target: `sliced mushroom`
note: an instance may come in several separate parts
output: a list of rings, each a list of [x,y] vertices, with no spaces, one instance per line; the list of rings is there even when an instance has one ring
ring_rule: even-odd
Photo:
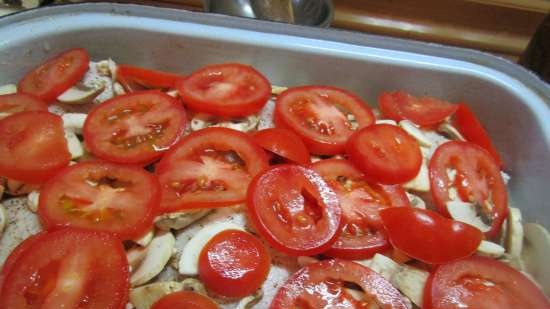
[[[116,82],[114,83],[113,84],[113,91],[116,96],[126,94],[126,92],[124,88],[120,83]]]
[[[499,258],[504,255],[505,251],[504,247],[500,246],[500,245],[490,241],[482,240],[477,249],[477,254],[493,258]]]
[[[64,129],[75,133],[80,134],[84,125],[87,115],[83,113],[66,113],[62,115],[62,117]]]
[[[200,294],[207,295],[207,293],[206,289],[204,285],[200,280],[193,278],[186,278],[181,282],[183,286],[183,290],[195,292]]]
[[[454,201],[450,201],[446,204],[448,212],[453,219],[473,226],[484,232],[491,230],[491,226],[487,225],[478,214],[477,210],[475,205],[471,203],[456,200]]]
[[[259,121],[258,116],[254,115],[250,115],[246,117],[229,120],[222,120],[212,119],[209,115],[197,114],[191,121],[191,130],[196,131],[209,127],[222,127],[229,128],[243,132],[249,132],[255,130],[258,125]]]
[[[106,60],[102,60],[96,63],[96,67],[97,73],[101,76],[106,76],[110,77],[114,80],[116,80],[117,66],[115,62],[111,59],[110,58]]]
[[[534,223],[528,223],[524,225],[524,233],[525,239],[524,248],[521,256],[525,264],[526,268],[529,272],[540,285],[547,296],[550,296],[550,263],[548,263],[548,258],[550,255],[550,233],[542,225]]]
[[[172,97],[177,98],[179,96],[179,92],[177,90],[173,89],[166,91],[166,94]]]
[[[64,132],[65,134],[65,138],[67,142],[67,146],[72,160],[78,159],[84,155],[84,149],[80,141],[74,132],[69,130],[65,130]]]
[[[0,206],[0,239],[2,235],[5,228],[8,223],[8,216],[6,211],[3,205],[1,203]]]
[[[145,247],[149,245],[153,238],[155,233],[155,229],[153,228],[151,228],[144,234],[140,237],[132,240],[132,241],[142,247]]]
[[[213,210],[209,209],[198,209],[196,210],[189,210],[177,212],[167,213],[160,216],[156,217],[155,222],[156,227],[163,230],[168,230],[173,229],[177,230],[182,229],[186,227],[210,213]]]
[[[376,253],[374,256],[369,266],[371,269],[378,273],[387,280],[391,280],[392,277],[399,271],[401,266],[390,258],[384,255]]]
[[[170,232],[164,231],[160,231],[151,241],[147,248],[147,253],[141,264],[136,269],[131,276],[130,282],[133,287],[141,285],[147,282],[160,273],[168,262],[172,255],[175,243],[175,238]]]
[[[170,281],[168,282],[158,282],[131,289],[130,288],[129,297],[130,302],[134,305],[136,309],[147,309],[151,308],[153,304],[163,297],[169,294],[183,290],[183,283],[174,281]]]
[[[243,298],[240,301],[237,305],[235,309],[250,309],[260,301],[263,296],[263,293],[261,289],[259,289],[251,295]]]
[[[412,207],[424,209],[426,209],[426,204],[423,199],[418,196],[417,195],[406,192],[406,194]]]
[[[270,128],[274,128],[275,126],[273,119],[274,112],[275,106],[275,101],[271,99],[264,105],[264,106],[260,111],[258,114],[259,122],[257,128],[259,130],[267,129]]]
[[[386,124],[393,125],[397,126],[398,125],[396,121],[389,119],[380,119],[375,121],[376,124]]]
[[[271,88],[271,93],[274,95],[278,95],[287,90],[289,88],[285,87],[272,85]]]
[[[520,256],[522,251],[524,234],[521,211],[517,208],[511,207],[509,209],[509,214],[507,220],[507,234],[505,242],[505,246],[508,253],[513,256]]]
[[[147,248],[145,247],[137,246],[127,250],[126,254],[129,266],[130,266],[130,271],[132,274],[143,261],[147,255]]]
[[[429,272],[416,268],[404,265],[395,273],[390,280],[393,285],[398,289],[409,299],[417,306],[422,307],[422,303],[424,290],[427,280],[429,276]]]
[[[211,224],[204,227],[200,230],[186,243],[181,252],[178,269],[179,273],[185,275],[198,275],[198,262],[199,256],[203,248],[210,239],[219,233],[226,230],[244,230],[241,226],[228,222],[220,222]]]
[[[420,145],[427,147],[431,147],[434,143],[427,137],[424,134],[412,121],[408,120],[401,120],[398,125],[410,135],[416,139]]]
[[[95,98],[105,90],[105,83],[99,83],[91,87],[80,83],[78,83],[61,94],[57,98],[58,101],[63,103],[70,104],[85,104],[92,103]]]
[[[419,171],[417,175],[411,180],[403,184],[403,188],[410,190],[421,192],[430,192],[430,183],[428,165],[427,161],[423,160]]]
[[[443,122],[438,126],[437,131],[443,133],[453,140],[456,140],[465,141],[465,139],[459,131],[448,122]]]
[[[17,86],[14,84],[8,84],[0,86],[0,95],[4,95],[13,94],[17,93]]]
[[[27,196],[27,206],[29,210],[35,213],[37,212],[39,203],[39,191],[35,190],[32,190]]]

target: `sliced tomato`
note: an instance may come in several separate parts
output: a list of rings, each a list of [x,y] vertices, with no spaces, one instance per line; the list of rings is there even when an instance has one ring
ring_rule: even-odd
[[[315,171],[298,165],[277,165],[265,171],[256,177],[249,186],[247,203],[250,216],[259,232],[274,248],[291,255],[314,255],[325,251],[331,247],[338,237],[341,221],[341,211],[338,199],[335,193]]]
[[[84,141],[91,152],[96,156],[102,159],[114,162],[144,164],[150,163],[157,159],[176,142],[182,134],[187,124],[186,114],[182,105],[175,99],[159,91],[153,90],[118,96],[94,107],[87,116],[83,129]]]
[[[194,72],[185,79],[181,79],[176,82],[176,87],[181,97],[188,108],[194,111],[206,113],[224,117],[236,117],[243,116],[255,113],[261,109],[267,102],[271,94],[271,88],[269,80],[251,66],[235,63],[211,65],[202,68]]]
[[[504,309],[527,308],[550,308],[550,301],[536,285],[533,281],[529,279],[523,274],[509,266],[495,259],[479,256],[474,256],[439,266],[433,271],[428,279],[424,293],[423,309],[447,309],[462,308],[491,309],[495,308]]]
[[[430,185],[433,198],[439,212],[448,216],[447,204],[450,200],[449,191],[452,186],[456,187],[461,198],[466,202],[474,203],[485,218],[491,222],[491,229],[485,233],[486,237],[491,238],[498,236],[502,224],[508,213],[507,191],[498,166],[489,153],[482,148],[472,143],[459,141],[446,142],[437,148],[430,161],[429,166]],[[449,177],[448,170],[456,170],[455,180]]]
[[[126,305],[129,286],[128,281],[128,263],[122,243],[117,239],[107,234],[90,232],[72,229],[64,229],[56,232],[49,233],[33,243],[21,254],[7,276],[0,292],[0,308],[59,308],[76,309],[85,307],[91,309],[122,309]]]
[[[408,308],[399,291],[380,275],[369,268],[351,261],[336,259],[332,260],[326,260],[308,265],[292,275],[278,291],[271,304],[270,309],[318,308],[372,308],[373,304],[383,309]],[[362,301],[355,300],[344,288],[344,283],[351,283],[361,288],[366,295],[366,299]]]
[[[380,211],[380,215],[384,226],[385,227],[392,245],[409,256],[426,263],[431,264],[439,264],[448,262],[469,256],[475,252],[483,237],[482,233],[476,228],[464,223],[446,218],[433,211],[423,209],[408,207],[401,207],[397,208],[387,208]]]
[[[420,169],[422,161],[422,156],[419,145],[413,137],[397,126],[385,124],[376,124],[357,131],[350,139],[347,144],[346,152],[351,162],[361,170],[370,181],[386,184],[396,184],[403,183],[412,179],[417,175]]]
[[[169,212],[183,209],[228,206],[245,201],[247,187],[254,176],[268,166],[267,156],[261,147],[255,144],[251,138],[244,133],[229,128],[207,128],[187,135],[165,155],[157,166],[155,172],[158,176],[161,186],[161,199],[160,212]]]
[[[151,309],[214,309],[219,309],[219,306],[209,298],[198,293],[189,291],[178,291],[180,292],[171,293],[163,297],[154,304]]]
[[[244,297],[251,294],[258,289],[266,279],[270,269],[270,258],[266,249],[260,241],[249,233],[237,230],[226,230],[214,236],[203,248],[200,254],[198,267],[200,280],[205,284],[209,291],[227,297]]]
[[[48,105],[38,98],[32,95],[20,93],[18,94],[0,95],[0,119],[16,113],[27,111],[43,111],[48,112]]]
[[[292,130],[298,134],[312,153],[323,155],[332,155],[342,153],[349,137],[357,130],[370,125],[375,122],[374,115],[366,103],[353,94],[342,89],[328,86],[303,86],[290,88],[278,96],[275,109],[274,118],[277,127],[287,128]]]
[[[61,117],[48,112],[38,111],[30,111],[15,114],[0,120],[0,176],[32,184],[41,184],[70,162],[71,156],[68,150]]]
[[[329,251],[323,254],[335,257],[360,260],[370,258],[375,254],[386,250],[391,247],[385,234],[379,214],[380,210],[389,207],[404,207],[409,206],[409,201],[404,190],[400,186],[392,185],[383,185],[368,183],[361,172],[354,167],[349,161],[338,159],[319,160],[310,167],[320,174],[338,196],[342,210],[343,227],[340,236]]]
[[[48,60],[32,70],[25,75],[18,85],[18,92],[22,93],[26,93],[34,95],[48,103],[53,102],[60,95],[79,81],[84,75],[88,69],[89,63],[89,56],[85,49],[78,48],[66,51],[53,58]]]
[[[279,128],[273,128],[261,130],[253,134],[254,141],[267,150],[281,157],[293,162],[306,165],[310,163],[310,158],[308,150],[302,140],[293,131]]]
[[[182,77],[181,75],[134,66],[122,64],[118,64],[116,73],[118,82],[120,82],[127,92],[133,92],[146,89],[174,89],[176,81]]]
[[[379,98],[379,107],[384,117],[398,121],[406,119],[411,121],[420,126],[431,126],[441,122],[456,112],[458,106],[449,102],[428,96],[418,98],[401,91],[382,93]]]
[[[142,235],[151,228],[154,215],[159,202],[160,190],[157,179],[142,168],[126,165],[97,161],[89,161],[73,165],[63,170],[45,184],[40,194],[38,213],[44,227],[50,230],[65,226],[69,226],[92,230],[112,233],[124,239],[129,239]]]
[[[489,135],[471,109],[466,104],[462,103],[458,105],[458,109],[454,117],[453,123],[466,140],[480,146],[489,152],[499,167],[503,168],[503,162],[499,154],[491,140]]]

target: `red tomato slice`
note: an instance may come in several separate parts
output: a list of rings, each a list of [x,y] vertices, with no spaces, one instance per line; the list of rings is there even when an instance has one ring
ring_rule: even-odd
[[[370,184],[364,179],[364,175],[346,160],[334,159],[327,159],[312,164],[311,168],[320,174],[338,196],[342,210],[343,225],[341,234],[330,250],[323,254],[330,256],[349,259],[367,259],[378,253],[386,250],[391,247],[385,234],[379,214],[380,210],[389,207],[404,207],[409,206],[409,201],[404,190],[399,186]]]
[[[117,66],[117,81],[120,82],[127,92],[134,92],[138,90],[149,89],[166,89],[175,88],[176,80],[182,78],[182,76],[177,74],[159,71],[130,65],[121,64]]]
[[[491,221],[491,229],[485,233],[486,237],[491,238],[498,236],[502,223],[508,214],[507,191],[498,167],[488,152],[476,145],[468,142],[453,141],[442,144],[434,153],[429,164],[429,173],[432,195],[439,212],[448,216],[447,203],[450,199],[449,194],[450,187],[456,186],[461,197],[464,201],[476,204],[487,219]],[[457,174],[454,180],[450,179],[447,172],[451,169],[457,170]]]
[[[8,275],[0,293],[0,308],[63,308],[72,309],[83,308],[83,303],[87,309],[122,309],[126,305],[129,286],[128,281],[128,264],[124,249],[120,241],[106,234],[82,231],[73,229],[65,229],[47,234],[31,244],[29,248],[22,253]]]
[[[98,161],[89,161],[76,164],[65,169],[45,184],[40,194],[38,213],[45,228],[50,230],[65,226],[71,226],[86,229],[112,233],[124,239],[130,239],[144,234],[152,225],[153,217],[159,202],[160,192],[158,181],[153,175],[138,167]]]
[[[21,112],[28,111],[48,111],[48,107],[46,103],[36,97],[32,95],[19,93],[19,94],[0,95],[0,114],[0,118],[3,118],[7,116]]]
[[[61,117],[47,112],[39,111],[16,113],[0,121],[0,175],[12,179],[33,184],[41,184],[70,162],[71,156],[68,150]]]
[[[474,256],[439,266],[438,266],[428,279],[424,293],[423,309],[451,309],[460,308],[491,309],[495,308],[504,309],[529,308],[550,308],[550,301],[536,285],[522,273],[499,261],[488,257]]]
[[[279,165],[266,170],[255,178],[249,186],[247,203],[250,216],[261,235],[265,237],[272,246],[281,251],[291,255],[314,255],[327,250],[337,239],[341,221],[341,211],[337,196],[321,177],[315,171],[296,165]]]
[[[155,172],[158,176],[161,186],[161,212],[169,212],[183,209],[217,207],[233,205],[245,201],[247,186],[254,176],[268,166],[267,157],[263,149],[256,145],[250,137],[244,133],[229,128],[207,128],[187,135],[165,155],[157,166]]]
[[[198,112],[202,112],[218,116],[235,117],[243,116],[255,113],[261,109],[268,100],[271,94],[271,88],[269,80],[251,66],[234,63],[226,64],[210,65],[202,68],[194,72],[186,78],[176,82],[176,87],[181,97],[189,109]]]
[[[292,275],[278,291],[271,304],[270,309],[318,308],[371,308],[374,303],[383,309],[403,309],[408,308],[399,291],[380,275],[369,268],[351,261],[333,259],[335,260],[326,260],[306,266]],[[367,296],[367,300],[363,302],[355,301],[344,289],[343,284],[348,282],[359,286]]]
[[[480,146],[489,152],[499,167],[503,168],[503,162],[498,152],[494,146],[488,134],[480,122],[475,115],[467,105],[461,102],[458,106],[456,114],[455,114],[453,123],[466,140]]]
[[[150,309],[214,309],[219,309],[219,306],[209,298],[198,293],[187,291],[181,291],[172,293],[165,296],[156,302]]]
[[[275,128],[270,129],[264,129],[253,134],[254,141],[267,150],[277,155],[293,162],[306,165],[310,163],[310,158],[308,150],[302,140],[293,132],[287,129]]]
[[[449,102],[430,97],[423,97],[417,98],[407,93],[399,91],[382,93],[379,98],[379,107],[384,117],[399,121],[407,119],[421,126],[430,126],[439,123],[456,112],[458,106]]]
[[[251,294],[259,288],[266,279],[270,269],[270,258],[266,249],[260,241],[249,233],[237,230],[228,230],[215,235],[205,246],[200,253],[198,266],[199,272],[199,276],[202,281],[211,292],[227,297],[244,297]]]
[[[36,242],[41,239],[44,235],[48,234],[45,231],[40,233],[36,234],[29,237],[24,240],[15,247],[5,261],[1,268],[0,277],[0,291],[2,290],[2,286],[4,280],[11,270],[16,264],[20,256],[25,252]]]
[[[32,94],[49,103],[54,101],[60,95],[79,81],[84,75],[88,69],[89,63],[89,57],[87,51],[79,48],[66,51],[47,61],[27,73],[19,83],[18,88],[18,92]]]
[[[390,240],[393,246],[406,254],[416,259],[429,264],[440,264],[466,257],[474,253],[482,240],[483,235],[478,229],[467,224],[446,218],[433,211],[409,207],[396,207],[394,208],[387,208],[380,211],[381,218]]]
[[[422,155],[418,144],[415,139],[408,134],[402,129],[397,126],[385,124],[377,124],[362,129],[355,133],[350,139],[347,144],[347,153],[351,162],[361,170],[371,181],[386,184],[396,184],[403,183],[412,179],[417,175],[420,169],[422,161]]]
[[[159,91],[152,90],[118,96],[94,107],[89,113],[84,125],[83,132],[85,143],[93,154],[102,159],[114,162],[144,164],[150,163],[158,158],[180,138],[187,124],[186,114],[182,105],[175,99]]]
[[[338,154],[343,152],[347,141],[354,131],[373,124],[375,119],[372,112],[365,102],[353,94],[338,88],[326,86],[303,86],[290,88],[278,96],[275,109],[274,118],[277,127],[289,128],[298,134],[312,153],[326,155]],[[353,116],[353,121],[349,120]]]

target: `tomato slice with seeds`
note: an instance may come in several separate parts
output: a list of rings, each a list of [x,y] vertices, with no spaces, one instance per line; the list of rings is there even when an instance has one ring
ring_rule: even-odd
[[[112,233],[124,239],[130,239],[144,234],[152,225],[153,218],[159,201],[160,190],[158,182],[153,175],[138,167],[98,161],[89,161],[76,164],[65,169],[44,185],[40,195],[38,213],[44,227],[50,230],[65,226],[71,226],[86,229]]]
[[[200,280],[205,284],[209,291],[227,297],[244,297],[251,294],[259,288],[266,279],[270,269],[270,258],[266,249],[260,241],[249,233],[237,230],[226,230],[214,236],[203,248],[200,254],[198,267]]]
[[[6,117],[0,121],[0,175],[12,179],[31,184],[41,184],[51,177],[70,162],[71,156],[68,150],[61,117],[44,111],[29,111],[19,113]]]
[[[304,143],[293,131],[279,128],[273,128],[261,130],[253,134],[254,141],[267,150],[281,157],[293,162],[306,165],[310,163],[310,155]]]
[[[431,126],[441,122],[456,112],[458,105],[446,101],[431,97],[426,96],[418,98],[401,91],[382,93],[379,98],[379,107],[384,117],[398,121],[407,119],[421,126]]]
[[[380,275],[369,268],[351,261],[335,259],[326,260],[308,265],[292,275],[278,291],[270,305],[269,309],[320,308],[353,308],[364,309],[376,306],[383,309],[403,309],[408,308],[399,291]],[[364,301],[357,301],[344,290],[344,283],[351,283],[361,288],[367,297]]]
[[[128,65],[123,64],[119,64],[116,71],[117,77],[117,81],[121,83],[124,88],[127,92],[133,92],[146,89],[166,89],[175,88],[176,79],[177,80],[183,77],[177,74]]]
[[[200,130],[187,135],[163,157],[157,166],[155,172],[159,179],[161,186],[161,197],[160,212],[169,212],[184,209],[228,206],[245,201],[247,187],[254,176],[268,166],[267,156],[261,147],[255,144],[249,135],[232,129],[215,127]]]
[[[18,92],[30,94],[34,95],[48,103],[53,102],[60,95],[79,81],[84,75],[88,69],[89,63],[89,55],[85,49],[78,48],[66,51],[47,61],[32,70],[25,75],[18,85]]]
[[[0,308],[19,308],[32,309],[59,308],[76,309],[80,308],[99,309],[122,309],[126,305],[129,286],[128,264],[124,249],[120,240],[107,234],[83,231],[74,229],[64,229],[46,234],[37,241],[33,242],[19,257],[7,276],[0,292]]]
[[[28,111],[43,111],[48,112],[48,105],[38,98],[32,95],[20,93],[16,94],[0,95],[0,118],[3,118],[7,116],[21,112]]]
[[[491,309],[495,308],[504,309],[527,308],[550,308],[550,301],[533,281],[520,272],[501,262],[491,258],[479,256],[474,256],[439,266],[433,271],[428,279],[424,293],[423,309],[447,309],[464,308]]]
[[[449,219],[433,211],[423,209],[408,207],[402,207],[398,208],[387,208],[380,211],[381,218],[390,240],[393,246],[406,254],[420,261],[430,264],[440,264],[467,257],[475,252],[481,242],[483,235],[478,229],[467,224]]]
[[[274,116],[274,120],[277,127],[290,129],[299,135],[312,153],[323,155],[331,155],[342,153],[349,137],[357,130],[372,124],[375,120],[372,112],[365,102],[353,94],[342,89],[328,86],[303,86],[290,88],[280,94],[277,98]]]
[[[247,203],[250,216],[259,232],[274,248],[291,255],[313,255],[326,251],[336,240],[339,233],[341,221],[341,211],[338,199],[334,192],[321,177],[321,176],[311,169],[296,165],[283,164],[275,166],[263,172],[253,180],[248,189]]]
[[[455,187],[463,201],[475,204],[484,218],[490,222],[491,229],[485,233],[487,238],[497,237],[503,222],[508,214],[508,202],[507,191],[498,166],[491,155],[484,149],[470,142],[452,141],[439,146],[433,155],[429,163],[429,176],[432,195],[439,212],[448,216],[447,203],[451,200],[449,193],[451,187]],[[456,177],[450,178],[449,170],[456,170]]]
[[[181,97],[189,109],[197,112],[201,112],[223,117],[237,117],[244,116],[258,112],[267,102],[271,94],[271,87],[269,81],[259,72],[252,67],[247,65],[235,63],[211,65],[202,68],[194,72],[186,78],[176,81],[176,87]]]
[[[338,159],[328,159],[319,161],[311,165],[312,169],[318,172],[338,196],[342,210],[343,225],[341,234],[330,250],[323,254],[330,256],[357,260],[370,258],[376,253],[383,252],[391,247],[385,234],[379,214],[380,210],[389,207],[404,207],[409,206],[409,201],[404,190],[398,185],[383,185],[368,183],[361,172],[354,167],[349,161]]]
[[[420,169],[422,161],[422,156],[419,145],[413,137],[397,126],[385,124],[376,124],[357,131],[350,139],[347,144],[347,153],[351,162],[361,170],[371,181],[386,184],[396,184],[403,183],[412,179],[417,175]]]
[[[163,297],[154,304],[150,309],[175,309],[179,308],[184,309],[219,309],[219,306],[209,298],[201,294],[195,292],[187,291],[178,291],[180,292],[171,293]]]
[[[503,166],[503,162],[498,152],[492,142],[489,135],[471,109],[466,104],[462,103],[458,105],[458,109],[454,117],[453,123],[464,137],[468,141],[478,145],[488,151],[494,159],[498,166],[502,168]]]
[[[122,163],[148,164],[157,159],[176,142],[182,134],[187,124],[186,114],[182,105],[175,99],[159,91],[153,90],[118,96],[94,107],[87,116],[83,129],[84,140],[90,151],[96,156],[105,160]]]

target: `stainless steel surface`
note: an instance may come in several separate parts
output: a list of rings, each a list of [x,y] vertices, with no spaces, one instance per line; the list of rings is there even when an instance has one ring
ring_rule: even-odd
[[[323,27],[329,27],[333,17],[333,13],[334,9],[331,0],[204,0],[204,8],[206,12],[218,13],[228,15],[289,23],[294,24]]]

